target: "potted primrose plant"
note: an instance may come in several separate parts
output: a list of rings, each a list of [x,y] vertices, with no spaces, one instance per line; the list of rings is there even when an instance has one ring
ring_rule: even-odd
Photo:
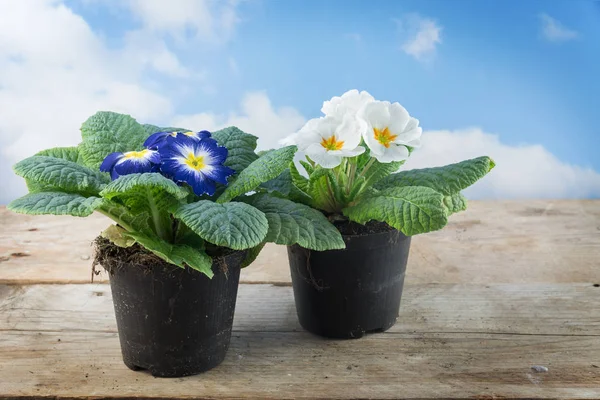
[[[339,250],[316,251],[297,244],[287,247],[297,312],[300,323],[306,330],[322,336],[338,338],[358,338],[369,332],[385,331],[393,326],[398,316],[411,236],[441,229],[446,225],[450,215],[466,209],[466,199],[460,192],[488,173],[495,165],[489,157],[482,157],[442,167],[396,172],[415,148],[419,147],[422,130],[417,119],[411,117],[400,104],[375,100],[369,93],[353,90],[323,103],[324,116],[308,121],[301,130],[282,142],[296,145],[307,157],[300,162],[306,172],[302,175],[292,161],[288,170],[264,186],[273,192],[321,211],[335,226],[343,236],[347,248]]]
[[[271,242],[316,250],[344,248],[342,237],[322,213],[308,206],[268,194],[260,185],[280,175],[293,159],[296,148],[291,146],[256,154],[257,138],[234,127],[210,133],[138,124],[131,116],[108,112],[98,112],[82,124],[82,142],[77,146],[45,150],[16,164],[14,171],[26,180],[30,193],[10,203],[8,209],[19,213],[88,216],[95,211],[105,215],[115,222],[96,239],[96,256],[94,264],[99,263],[109,274],[123,359],[129,369],[148,369],[153,376],[172,377],[195,374],[217,366],[224,358],[230,341],[240,270],[254,260],[266,242]]]

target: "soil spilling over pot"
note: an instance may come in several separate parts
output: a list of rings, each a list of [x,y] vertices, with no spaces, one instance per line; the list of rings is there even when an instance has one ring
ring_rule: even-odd
[[[137,243],[127,248],[117,246],[107,239],[99,236],[93,241],[94,253],[94,257],[92,265],[92,276],[100,274],[96,267],[100,265],[111,275],[117,270],[125,266],[129,268],[133,267],[148,271],[157,266],[179,269],[179,267],[170,264]],[[225,260],[226,256],[235,252],[234,250],[215,246],[209,247],[207,246],[206,250],[207,254],[214,258],[213,260],[223,272],[227,273],[227,264]]]
[[[342,235],[357,235],[362,236],[376,233],[387,232],[395,229],[384,222],[375,221],[371,221],[364,225],[354,222],[347,220],[332,220],[334,226],[339,230]]]

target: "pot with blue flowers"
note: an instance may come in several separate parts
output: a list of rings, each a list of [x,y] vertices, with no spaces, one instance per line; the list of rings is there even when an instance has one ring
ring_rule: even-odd
[[[337,338],[358,338],[369,332],[385,331],[395,324],[398,316],[411,239],[414,235],[442,229],[452,214],[466,209],[467,201],[460,192],[488,173],[495,165],[489,157],[481,157],[441,167],[398,171],[411,154],[420,147],[422,130],[417,119],[411,116],[400,104],[375,100],[368,92],[352,90],[323,103],[323,116],[310,120],[295,134],[286,139],[283,143],[296,145],[307,157],[300,162],[304,172],[294,163],[276,179],[265,184],[272,192],[321,211],[342,235],[346,248],[339,250],[316,251],[297,244],[287,247],[297,313],[301,325],[309,331],[322,336]]]
[[[340,234],[321,213],[308,206],[270,194],[262,185],[286,170],[296,151],[295,145],[256,154],[257,138],[234,127],[212,132],[160,127],[139,123],[130,116],[111,112],[98,112],[82,124],[80,145],[45,150],[16,164],[13,170],[25,179],[30,193],[10,203],[8,209],[19,213],[65,215],[86,217],[97,211],[115,221],[94,240],[97,248],[94,266],[99,263],[109,274],[123,361],[132,370],[146,369],[154,376],[173,377],[196,374],[214,367],[223,361],[230,341],[240,270],[252,262],[267,241],[317,250],[344,248],[344,243]]]

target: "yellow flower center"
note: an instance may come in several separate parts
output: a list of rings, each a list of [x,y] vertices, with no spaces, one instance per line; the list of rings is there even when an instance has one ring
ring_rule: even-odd
[[[327,139],[323,138],[320,144],[323,147],[328,151],[339,150],[341,150],[344,143],[344,141],[338,141],[335,136],[334,134]]]
[[[385,147],[389,149],[391,142],[396,139],[398,135],[395,135],[390,132],[388,127],[385,127],[385,128],[381,130],[377,128],[373,128],[374,134],[375,139],[381,144]]]
[[[127,159],[140,159],[145,158],[145,156],[151,151],[147,149],[140,151],[132,151],[124,153],[124,158]]]
[[[190,152],[187,157],[186,156],[185,162],[188,166],[196,171],[200,171],[206,167],[206,165],[204,161],[204,156],[197,156],[193,153]]]
[[[189,132],[181,132],[185,135],[189,137],[194,137],[195,135],[195,133],[191,131],[187,131]]]

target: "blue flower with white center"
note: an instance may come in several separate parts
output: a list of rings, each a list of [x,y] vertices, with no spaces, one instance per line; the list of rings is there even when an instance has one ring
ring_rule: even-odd
[[[204,194],[213,195],[216,189],[215,182],[226,185],[228,177],[236,172],[223,164],[229,152],[225,147],[219,146],[215,140],[207,137],[201,140],[179,135],[173,138],[169,137],[159,149],[162,158],[161,171],[178,183],[186,183],[191,186],[195,194],[199,196]]]
[[[112,180],[116,179],[120,176],[134,173],[157,172],[158,164],[162,161],[158,151],[147,149],[139,151],[122,152],[114,152],[105,157],[100,167],[100,171],[105,172],[110,172]]]
[[[185,131],[158,132],[153,134],[148,137],[144,143],[145,147],[156,150],[159,147],[165,144],[168,138],[187,137],[193,139],[200,140],[212,137],[209,131],[204,130],[199,132]]]

